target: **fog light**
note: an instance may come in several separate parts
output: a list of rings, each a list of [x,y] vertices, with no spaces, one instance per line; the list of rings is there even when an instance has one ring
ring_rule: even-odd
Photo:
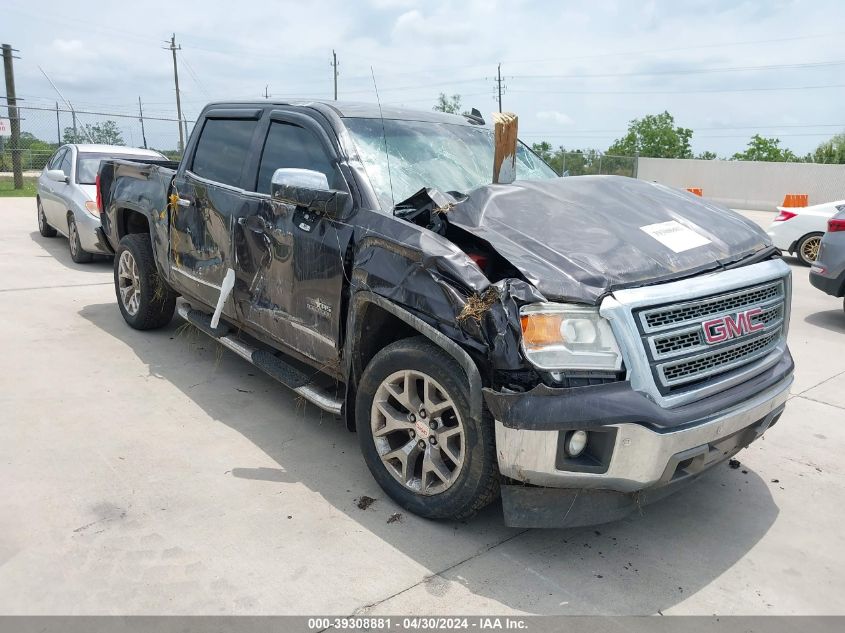
[[[582,430],[578,430],[571,433],[566,443],[566,450],[569,456],[576,457],[582,453],[586,446],[588,437],[586,432]]]

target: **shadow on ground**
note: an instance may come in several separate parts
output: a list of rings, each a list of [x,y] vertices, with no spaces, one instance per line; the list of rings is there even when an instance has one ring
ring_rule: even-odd
[[[810,314],[805,317],[805,322],[815,326],[821,327],[838,334],[845,333],[845,309],[841,310],[830,310],[822,311]]]
[[[38,231],[34,231],[29,234],[31,239],[46,252],[45,256],[51,257],[68,268],[73,270],[89,272],[104,272],[112,269],[113,265],[113,261],[112,256],[96,255],[92,262],[84,264],[78,264],[73,261],[70,254],[67,238],[59,234],[52,238],[43,237]]]
[[[779,512],[767,485],[755,472],[721,465],[684,490],[644,510],[644,514],[601,527],[564,530],[517,530],[502,528],[501,507],[497,502],[467,523],[430,522],[403,513],[402,521],[387,522],[392,513],[400,511],[375,485],[359,454],[356,436],[347,431],[341,421],[321,413],[246,362],[225,351],[222,358],[216,344],[203,335],[185,336],[178,319],[157,332],[138,332],[125,325],[114,303],[85,306],[79,313],[103,331],[128,345],[154,375],[172,383],[213,419],[236,430],[275,461],[279,468],[234,463],[226,475],[274,484],[300,482],[371,533],[425,567],[433,574],[419,586],[407,591],[435,598],[451,591],[467,591],[528,613],[649,614],[668,609],[714,581],[753,548],[774,522]],[[356,502],[363,493],[378,499],[369,509],[360,509]],[[279,496],[279,517],[290,511]],[[201,378],[214,371],[213,384],[205,385]],[[256,414],[269,409],[278,415]]]

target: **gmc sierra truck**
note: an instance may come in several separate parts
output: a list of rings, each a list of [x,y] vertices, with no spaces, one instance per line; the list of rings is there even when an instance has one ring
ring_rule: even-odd
[[[791,290],[790,270],[762,230],[734,212],[682,191],[622,176],[560,177],[520,142],[515,153],[516,181],[491,185],[495,133],[479,114],[460,116],[341,102],[265,102],[208,104],[199,118],[178,167],[115,160],[102,163],[97,181],[103,240],[115,251],[114,278],[118,307],[131,328],[164,327],[175,313],[323,410],[339,416],[359,435],[364,461],[383,490],[405,509],[428,518],[466,518],[501,495],[506,524],[532,527],[573,526],[613,521],[671,492],[755,441],[781,417],[793,378],[793,363],[787,344]]]

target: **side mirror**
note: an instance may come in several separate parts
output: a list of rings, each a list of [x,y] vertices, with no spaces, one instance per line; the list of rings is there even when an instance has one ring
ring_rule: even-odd
[[[271,195],[274,200],[304,208],[319,214],[327,215],[331,217],[339,217],[343,216],[350,202],[350,197],[348,193],[343,191],[330,189],[327,178],[323,173],[312,170],[293,168],[280,168],[275,171],[271,180]]]
[[[62,170],[55,169],[51,169],[46,172],[47,179],[57,182],[67,183],[68,179]]]

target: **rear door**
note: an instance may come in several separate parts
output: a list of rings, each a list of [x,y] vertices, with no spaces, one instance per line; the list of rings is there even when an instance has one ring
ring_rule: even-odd
[[[241,317],[247,325],[320,363],[331,363],[338,359],[344,284],[344,258],[351,236],[351,227],[344,222],[310,212],[303,208],[270,199],[271,178],[276,169],[286,167],[314,170],[325,174],[330,188],[350,191],[338,165],[336,147],[324,129],[311,117],[292,110],[273,110],[264,118],[260,157],[252,166],[250,203],[244,206],[236,234],[237,270],[236,299]]]
[[[261,109],[233,109],[207,110],[202,126],[186,152],[186,168],[178,172],[172,184],[178,203],[170,205],[170,258],[176,284],[187,291],[188,295],[201,301],[210,307],[216,306],[220,293],[221,285],[228,269],[236,267],[232,249],[234,229],[244,195],[244,174],[261,115]],[[224,309],[224,313],[232,316],[230,300]]]

